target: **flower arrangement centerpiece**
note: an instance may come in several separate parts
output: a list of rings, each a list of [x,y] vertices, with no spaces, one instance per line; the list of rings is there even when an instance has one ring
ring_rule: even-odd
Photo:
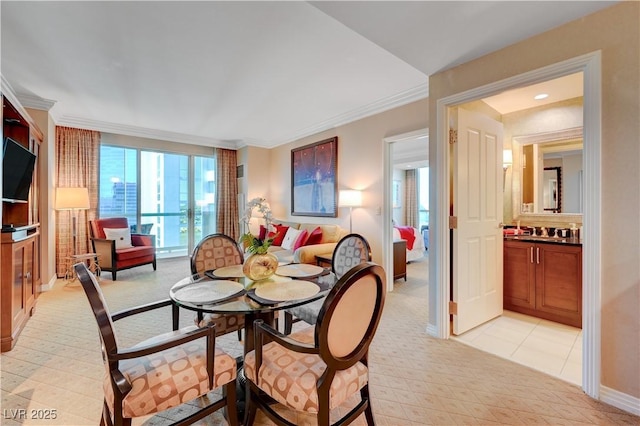
[[[242,235],[240,239],[249,255],[245,260],[243,267],[243,272],[246,276],[255,281],[268,278],[274,274],[278,264],[278,258],[267,250],[272,245],[274,238],[269,236],[269,229],[273,219],[272,212],[265,198],[261,197],[257,197],[250,200],[247,204],[242,220],[245,225],[247,231]],[[262,214],[265,222],[266,234],[263,239],[250,233],[249,224],[255,209]]]

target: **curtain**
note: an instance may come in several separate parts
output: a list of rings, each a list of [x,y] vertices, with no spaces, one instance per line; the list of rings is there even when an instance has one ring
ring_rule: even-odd
[[[56,177],[57,187],[83,187],[88,189],[90,205],[90,210],[58,211],[56,215],[56,272],[58,277],[63,277],[72,265],[70,255],[88,253],[93,251],[89,241],[88,220],[95,219],[98,201],[98,175],[100,132],[94,131],[56,126]],[[77,248],[73,248],[72,219],[75,215],[76,223]]]
[[[216,232],[227,235],[237,241],[240,235],[239,230],[238,196],[237,177],[237,156],[235,150],[222,149],[218,148],[215,150],[216,158],[216,213],[217,217],[216,222]]]
[[[406,226],[418,228],[418,193],[417,184],[418,182],[416,169],[415,169],[405,171],[405,188],[404,192],[405,218],[404,222]]]

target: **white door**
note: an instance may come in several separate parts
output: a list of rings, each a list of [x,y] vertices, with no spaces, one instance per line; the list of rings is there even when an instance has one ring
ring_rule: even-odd
[[[502,124],[493,120],[486,116],[458,108],[458,141],[453,146],[453,192],[454,208],[453,213],[457,218],[457,228],[453,232],[453,300],[457,305],[457,313],[453,317],[453,334],[460,334],[502,314],[503,298],[503,240],[502,229],[503,207],[503,171],[502,167],[503,131]]]

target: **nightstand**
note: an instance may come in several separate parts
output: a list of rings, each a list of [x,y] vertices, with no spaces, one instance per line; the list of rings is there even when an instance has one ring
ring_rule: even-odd
[[[406,240],[398,240],[393,242],[393,277],[395,281],[400,278],[404,278],[405,282],[407,280],[406,273]]]

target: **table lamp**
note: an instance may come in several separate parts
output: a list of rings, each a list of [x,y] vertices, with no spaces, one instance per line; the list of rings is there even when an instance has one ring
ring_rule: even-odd
[[[76,224],[77,220],[77,210],[85,210],[90,208],[88,189],[79,187],[68,187],[64,188],[58,187],[56,191],[55,210],[70,210],[72,213],[72,226],[73,248],[73,255],[77,254],[77,228]]]
[[[339,194],[339,207],[349,207],[350,211],[349,215],[350,233],[352,233],[352,211],[353,207],[360,207],[362,204],[362,192],[358,190],[341,190]]]

